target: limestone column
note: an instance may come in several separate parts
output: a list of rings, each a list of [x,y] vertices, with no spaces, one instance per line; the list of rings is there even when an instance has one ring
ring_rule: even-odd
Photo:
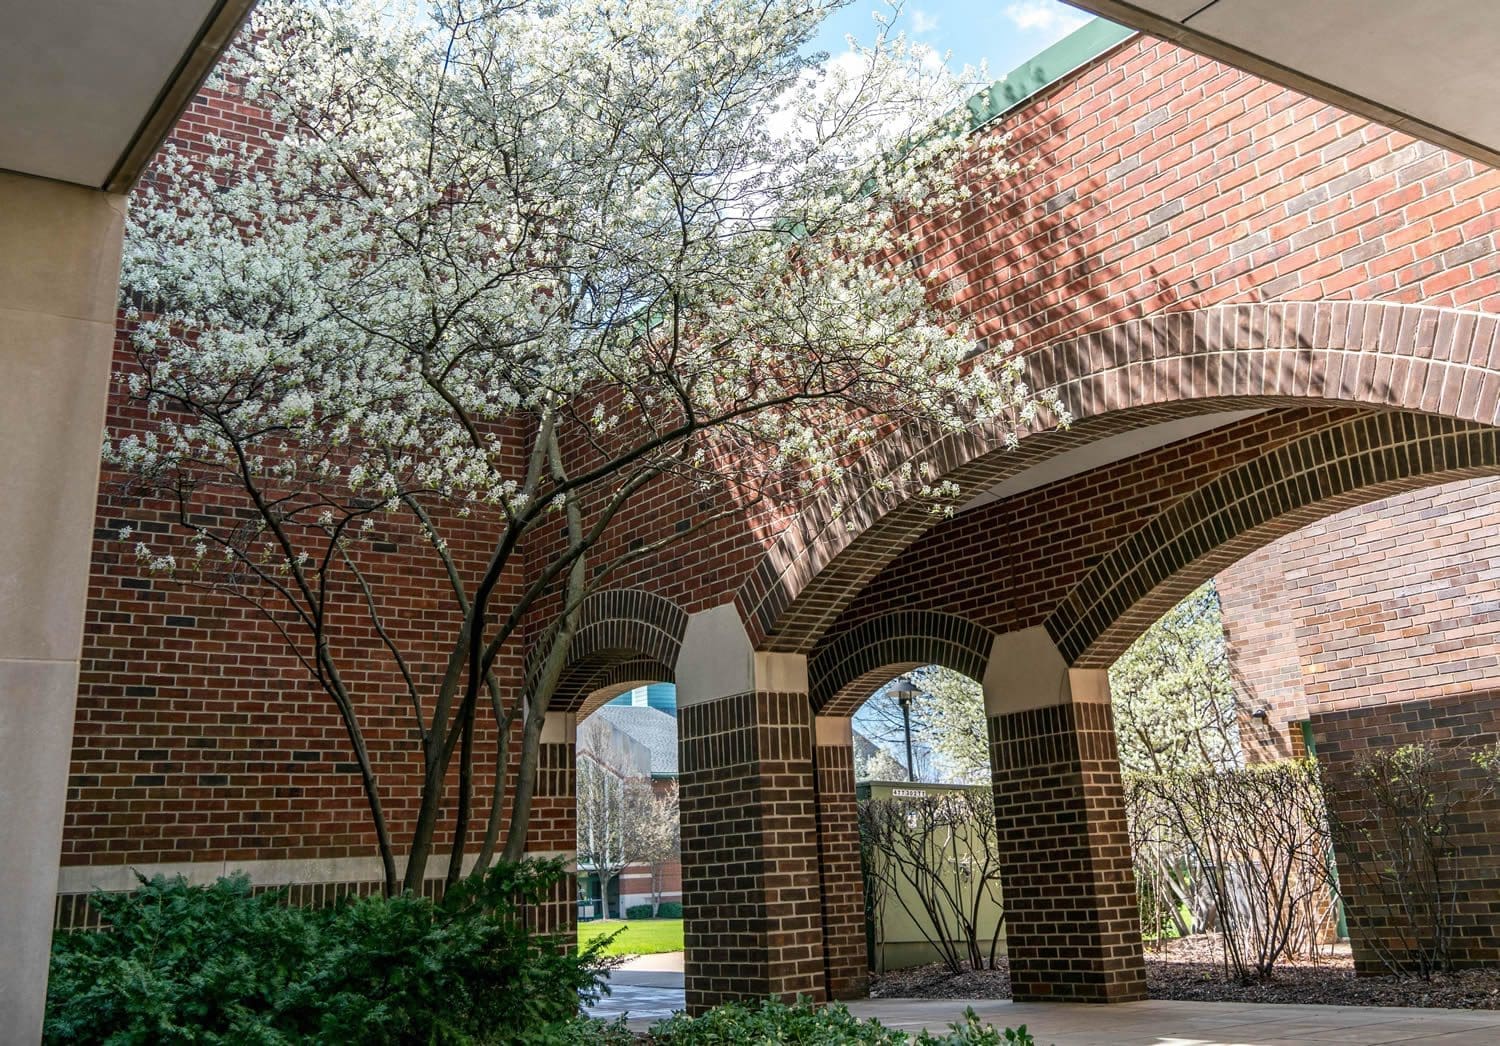
[[[112,352],[125,200],[96,191],[0,172],[0,480],[0,810],[4,839],[0,858],[0,1042],[34,1042],[39,1038],[44,1004],[97,489],[100,447]]]
[[[825,982],[830,999],[848,1000],[867,996],[869,968],[858,815],[854,787],[852,719],[846,716],[816,716],[814,722],[814,757]]]
[[[1146,990],[1135,884],[1106,670],[1070,668],[1043,627],[997,636],[984,680],[1005,905],[1006,936],[1013,996],[1018,1001],[1122,1002],[1145,998]]]
[[[677,668],[679,715],[679,792],[682,844],[686,1005],[695,1014],[726,1000],[805,995],[826,999],[813,760],[813,725],[804,656],[755,652],[732,603],[695,614],[689,620]]]

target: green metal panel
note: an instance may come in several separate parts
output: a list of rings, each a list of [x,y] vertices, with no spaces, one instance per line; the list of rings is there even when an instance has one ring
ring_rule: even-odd
[[[1300,729],[1306,757],[1316,758],[1316,746],[1311,721],[1304,720],[1297,724]],[[1347,940],[1349,935],[1346,910],[1341,898],[1336,900],[1337,916],[1336,934],[1339,938]],[[1335,857],[1331,851],[1328,857],[1330,874],[1336,886],[1338,882],[1337,866]]]
[[[977,128],[1002,116],[1068,76],[1100,55],[1135,35],[1136,31],[1096,17],[1066,37],[1049,47],[970,99],[971,126]]]

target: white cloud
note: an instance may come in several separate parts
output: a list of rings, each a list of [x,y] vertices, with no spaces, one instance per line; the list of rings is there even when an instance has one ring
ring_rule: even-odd
[[[937,29],[939,18],[919,8],[912,10],[911,15],[912,19],[911,30],[914,35],[924,34]]]
[[[1006,6],[1005,15],[1022,32],[1033,32],[1045,37],[1048,44],[1062,38],[1085,24],[1090,19],[1077,10],[1052,0],[1021,0]]]

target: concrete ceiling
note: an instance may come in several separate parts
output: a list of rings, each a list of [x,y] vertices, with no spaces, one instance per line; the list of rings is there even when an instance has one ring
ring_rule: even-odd
[[[1491,165],[1500,165],[1500,0],[1066,0],[1071,5],[1213,57]]]
[[[0,169],[115,191],[128,189],[247,14],[254,0],[0,0],[0,155]]]

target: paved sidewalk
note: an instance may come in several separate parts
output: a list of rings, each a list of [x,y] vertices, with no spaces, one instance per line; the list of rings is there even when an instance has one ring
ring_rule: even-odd
[[[588,1011],[590,1015],[608,1020],[627,1015],[632,1029],[644,1030],[656,1021],[684,1008],[683,952],[631,957],[610,976],[611,992]]]
[[[1112,1005],[1013,1003],[1007,1000],[944,1000],[880,999],[850,1003],[850,1011],[865,1017],[878,1017],[886,1026],[908,1030],[942,1030],[970,1004],[985,1022],[1000,1026],[1026,1025],[1041,1046],[1282,1046],[1286,1044],[1338,1043],[1365,1046],[1400,1043],[1404,1046],[1495,1046],[1500,1043],[1500,1011],[1235,1003],[1185,1002],[1158,1000]]]
[[[1226,1003],[1202,1003],[1156,1000],[1108,1006],[1068,1004],[1014,1003],[1007,1000],[874,999],[849,1003],[850,1011],[864,1017],[878,1017],[886,1026],[912,1031],[941,1031],[971,1005],[985,1022],[1000,1026],[1026,1025],[1041,1046],[1287,1046],[1294,1044],[1340,1043],[1349,1046],[1500,1046],[1500,1011]],[[681,952],[631,959],[611,976],[613,992],[589,1012],[610,1021],[623,1014],[633,1030],[641,1031],[684,1006]]]
[[[620,972],[631,974],[642,972],[674,972],[679,975],[683,974],[685,953],[681,951],[637,956],[630,957],[618,968]]]

